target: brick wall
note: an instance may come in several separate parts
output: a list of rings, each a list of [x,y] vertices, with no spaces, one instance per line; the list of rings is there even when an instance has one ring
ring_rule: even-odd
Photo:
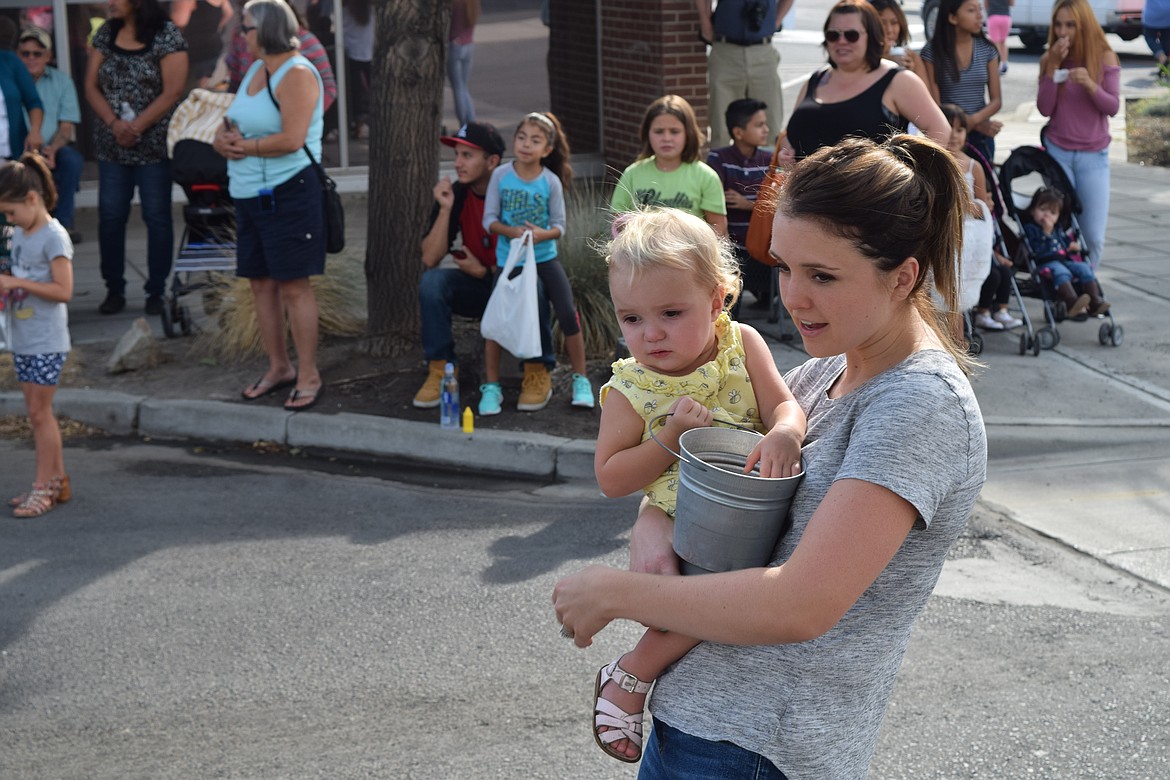
[[[550,5],[550,15],[548,69],[551,109],[564,126],[574,152],[600,152],[599,83],[599,70],[597,64],[597,27],[596,0],[553,0]]]
[[[706,47],[698,40],[698,21],[693,0],[551,0],[549,73],[552,108],[565,123],[575,149],[586,151],[586,139],[596,139],[597,116],[598,94],[600,90],[603,151],[607,164],[620,170],[633,161],[641,147],[637,132],[646,107],[663,94],[677,94],[691,102],[702,128],[707,125]],[[597,80],[595,11],[599,3],[601,15],[601,80]]]

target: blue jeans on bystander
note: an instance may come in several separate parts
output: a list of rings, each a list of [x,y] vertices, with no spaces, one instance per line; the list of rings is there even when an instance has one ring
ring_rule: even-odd
[[[65,229],[71,230],[74,225],[75,197],[80,183],[84,161],[80,152],[74,146],[66,145],[57,150],[55,157],[55,166],[52,172],[58,198],[56,206],[53,211],[53,215]]]
[[[174,244],[170,167],[169,160],[136,166],[99,160],[99,242],[102,276],[109,293],[125,296],[125,255],[126,231],[134,190],[138,189],[142,216],[147,228],[147,255],[148,277],[143,287],[147,295],[163,295],[172,265]]]
[[[481,318],[493,288],[493,276],[490,274],[482,279],[478,279],[456,268],[431,268],[424,272],[419,286],[419,303],[421,322],[421,336],[426,360],[457,362],[451,317],[455,315],[476,319]],[[552,367],[557,363],[552,345],[551,322],[548,302],[542,286],[538,281],[542,357],[524,362],[540,362]]]
[[[1086,245],[1087,259],[1094,270],[1101,265],[1110,200],[1110,174],[1108,147],[1094,151],[1065,150],[1049,140],[1046,144],[1046,150],[1062,167],[1081,203],[1082,211],[1077,218]]]

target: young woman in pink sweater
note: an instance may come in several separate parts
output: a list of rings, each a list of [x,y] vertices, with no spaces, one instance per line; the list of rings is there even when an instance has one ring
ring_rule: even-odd
[[[1037,105],[1040,113],[1051,118],[1045,133],[1044,144],[1048,152],[1062,166],[1083,205],[1079,220],[1091,265],[1095,270],[1101,263],[1109,204],[1109,118],[1117,113],[1120,105],[1120,68],[1118,56],[1111,50],[1087,0],[1057,0],[1053,8],[1048,47],[1041,60]]]

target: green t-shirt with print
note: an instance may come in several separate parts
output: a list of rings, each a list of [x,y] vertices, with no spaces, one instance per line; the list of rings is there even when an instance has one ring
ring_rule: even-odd
[[[703,162],[682,163],[675,171],[664,172],[657,169],[654,156],[632,164],[624,170],[611,199],[611,209],[615,212],[629,211],[640,205],[655,205],[677,208],[703,219],[707,212],[725,216],[726,209],[722,184],[717,173]]]

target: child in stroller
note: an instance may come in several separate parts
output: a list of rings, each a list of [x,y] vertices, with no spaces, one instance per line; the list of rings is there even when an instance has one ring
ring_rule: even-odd
[[[1024,238],[1037,266],[1039,274],[1050,279],[1056,294],[1065,304],[1068,318],[1076,318],[1086,314],[1094,316],[1106,314],[1111,306],[1103,297],[1093,269],[1080,254],[1080,246],[1069,238],[1063,227],[1066,199],[1064,194],[1055,188],[1044,186],[1035,192],[1026,212],[1032,220],[1024,224]],[[1074,278],[1079,284],[1082,292],[1079,296],[1073,285]]]

